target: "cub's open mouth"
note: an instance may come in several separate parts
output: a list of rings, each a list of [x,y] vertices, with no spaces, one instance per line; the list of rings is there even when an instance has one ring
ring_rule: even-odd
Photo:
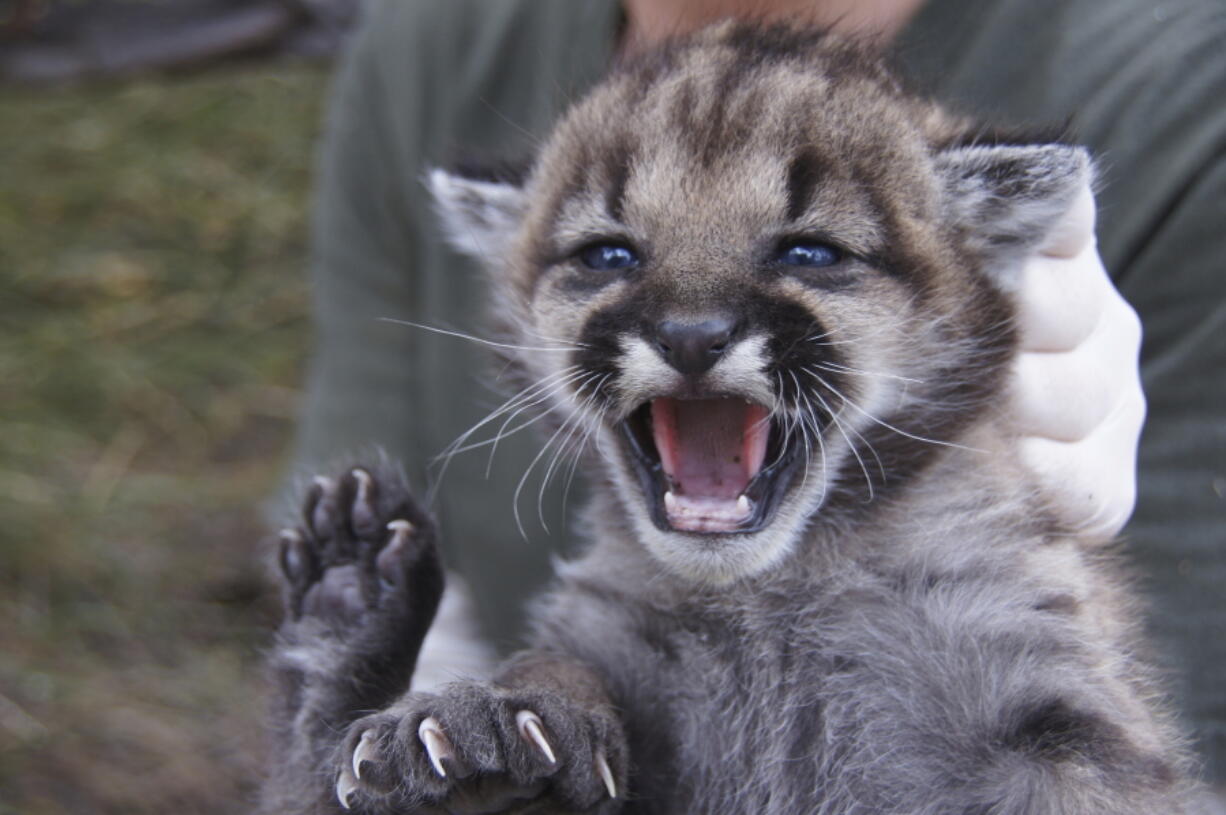
[[[642,405],[620,426],[654,522],[661,529],[705,533],[745,533],[758,531],[769,524],[789,482],[795,464],[797,440],[785,445],[784,435],[771,419],[767,408],[736,398],[676,399],[662,396]]]

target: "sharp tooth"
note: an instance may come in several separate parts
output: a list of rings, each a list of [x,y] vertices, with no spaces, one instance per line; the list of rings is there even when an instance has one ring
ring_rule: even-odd
[[[677,499],[671,491],[666,491],[664,495],[664,504],[667,511],[671,512],[675,512],[677,508]]]
[[[737,511],[744,515],[748,515],[751,511],[751,502],[745,494],[742,494],[738,497],[736,505]]]

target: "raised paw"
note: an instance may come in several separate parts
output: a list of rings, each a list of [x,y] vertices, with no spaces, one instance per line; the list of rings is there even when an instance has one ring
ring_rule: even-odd
[[[441,597],[444,579],[436,548],[433,522],[411,497],[402,478],[394,472],[355,466],[336,478],[317,477],[305,496],[300,524],[281,531],[279,557],[287,614],[281,637],[286,646],[326,649],[335,674],[357,688],[370,687],[372,697],[353,701],[366,711],[407,687],[422,639],[430,626]]]
[[[550,805],[537,811],[614,813],[625,799],[626,747],[620,722],[608,707],[585,708],[549,691],[510,690],[493,684],[468,682],[449,685],[438,695],[412,695],[390,710],[360,719],[351,726],[337,756],[336,799],[346,808],[415,812],[482,813],[514,811],[531,803]]]

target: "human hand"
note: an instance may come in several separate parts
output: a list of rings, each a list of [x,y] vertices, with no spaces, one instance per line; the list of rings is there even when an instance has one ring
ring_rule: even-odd
[[[1024,464],[1037,476],[1061,519],[1075,530],[1110,536],[1121,530],[1135,506],[1137,445],[1146,407],[1137,367],[1142,327],[1135,312],[1114,287],[1098,255],[1094,233],[1095,204],[1088,184],[1047,240],[1025,265],[1017,301],[1021,351],[1015,363],[1012,386],[1013,414],[1021,438],[1020,453]]]

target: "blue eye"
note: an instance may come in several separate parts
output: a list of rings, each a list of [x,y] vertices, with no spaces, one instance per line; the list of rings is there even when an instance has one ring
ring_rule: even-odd
[[[842,254],[838,249],[825,244],[813,242],[802,242],[793,244],[784,248],[779,254],[779,261],[788,265],[804,267],[824,267],[834,265],[842,259]]]
[[[637,254],[632,250],[622,245],[610,244],[600,244],[583,249],[579,256],[583,264],[594,270],[615,270],[637,266],[639,262]]]

